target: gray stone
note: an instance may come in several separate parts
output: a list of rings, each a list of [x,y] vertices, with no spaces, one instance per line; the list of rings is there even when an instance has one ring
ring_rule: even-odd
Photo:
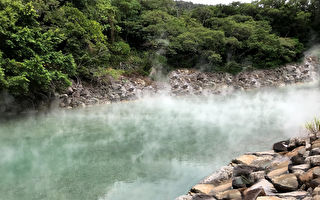
[[[248,191],[253,190],[258,188],[262,188],[263,189],[265,194],[268,195],[272,195],[277,192],[275,188],[272,183],[271,183],[265,179],[261,179],[261,180],[253,185],[249,188],[247,189]]]
[[[283,192],[288,192],[293,191],[297,189],[298,189],[299,184],[298,183],[297,177],[293,174],[285,174],[283,175],[282,175],[272,178],[272,182],[274,186],[278,191]]]
[[[301,199],[306,197],[310,194],[308,192],[304,191],[293,191],[295,192],[279,193],[275,195],[282,198],[289,198],[291,197],[297,199]]]
[[[301,170],[306,172],[307,171],[310,169],[310,164],[300,164],[302,165],[298,165],[290,166],[290,171],[292,171]]]
[[[306,158],[306,162],[311,164],[313,166],[319,166],[320,164],[320,155],[316,155],[314,156],[310,156]]]
[[[222,168],[214,173],[210,175],[200,182],[200,183],[205,184],[212,184],[221,183],[223,181],[227,180],[231,178],[233,174],[233,167],[231,166],[226,166]]]
[[[182,196],[178,197],[174,200],[192,200],[192,196],[186,195],[184,195]]]
[[[310,156],[319,155],[320,155],[320,148],[315,148],[310,151]]]
[[[238,176],[240,177],[237,177],[233,178],[232,185],[233,188],[235,189],[239,188],[243,188],[246,187],[247,180],[246,182],[245,178]]]

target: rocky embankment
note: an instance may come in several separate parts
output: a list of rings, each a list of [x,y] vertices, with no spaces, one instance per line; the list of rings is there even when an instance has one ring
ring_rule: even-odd
[[[171,92],[176,95],[181,95],[192,94],[197,95],[206,94],[218,94],[227,92],[231,92],[235,90],[242,90],[266,87],[284,86],[285,85],[310,81],[314,80],[317,76],[316,70],[318,70],[317,66],[318,62],[315,57],[306,57],[303,63],[299,64],[290,64],[276,69],[266,70],[258,70],[242,72],[234,76],[227,73],[204,73],[199,71],[183,69],[174,71],[170,73],[169,77],[171,89]]]
[[[225,199],[264,200],[279,200],[283,199],[290,200],[300,199],[305,200],[320,200],[320,134],[319,132],[304,138],[293,138],[289,140],[276,143],[273,146],[273,150],[265,152],[248,153],[233,160],[229,165],[224,167],[207,177],[198,184],[191,188],[188,194],[177,198],[176,200],[206,200]]]
[[[243,90],[264,87],[272,87],[304,82],[313,81],[316,77],[318,73],[316,72],[318,63],[317,59],[313,57],[307,57],[302,64],[290,64],[276,69],[268,70],[259,70],[242,72],[234,76],[227,73],[216,73],[202,72],[197,70],[181,69],[173,71],[168,75],[168,79],[165,83],[155,82],[148,78],[144,77],[121,77],[117,80],[113,79],[109,76],[108,81],[94,84],[75,82],[69,87],[65,93],[59,96],[59,103],[60,107],[72,108],[79,107],[84,107],[89,105],[106,103],[111,102],[125,101],[137,99],[145,95],[151,95],[162,92],[175,96],[190,95],[207,95],[225,93],[231,92],[235,90]]]

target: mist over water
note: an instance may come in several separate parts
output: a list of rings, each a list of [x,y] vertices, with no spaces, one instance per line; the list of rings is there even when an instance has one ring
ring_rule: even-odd
[[[249,151],[257,151],[270,150],[273,142],[306,133],[303,127],[305,122],[320,114],[320,89],[317,83],[281,88],[242,92],[222,96],[177,98],[165,96],[145,98],[134,102],[98,106],[87,109],[55,111],[51,113],[8,120],[0,122],[0,199],[11,200],[36,200],[40,199],[53,200],[86,200],[90,199],[105,200],[169,200],[187,192],[190,187],[215,170],[227,164],[232,158]]]

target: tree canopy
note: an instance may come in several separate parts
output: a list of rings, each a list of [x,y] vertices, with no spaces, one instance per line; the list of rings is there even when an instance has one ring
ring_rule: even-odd
[[[128,74],[135,73],[146,75],[150,72],[152,60],[160,53],[163,65],[170,69],[177,68],[194,68],[199,67],[211,71],[224,71],[232,73],[237,73],[246,69],[273,68],[300,59],[304,50],[308,47],[309,41],[320,35],[320,4],[318,0],[257,0],[250,3],[241,3],[237,2],[227,5],[206,6],[171,0],[17,0],[0,0],[0,90],[5,90],[17,97],[30,97],[35,98],[40,95],[49,95],[57,91],[65,89],[71,83],[69,79],[78,78],[93,81],[98,77],[107,73],[111,69],[123,71]]]

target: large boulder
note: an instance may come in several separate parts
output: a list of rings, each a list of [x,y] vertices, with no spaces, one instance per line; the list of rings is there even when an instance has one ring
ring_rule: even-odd
[[[278,142],[273,145],[273,150],[276,152],[284,152],[288,151],[288,148],[289,142],[287,139],[286,141],[282,141]]]
[[[287,192],[294,191],[298,189],[299,185],[297,178],[294,174],[286,174],[282,175],[275,177],[271,179],[274,186],[279,192]]]

